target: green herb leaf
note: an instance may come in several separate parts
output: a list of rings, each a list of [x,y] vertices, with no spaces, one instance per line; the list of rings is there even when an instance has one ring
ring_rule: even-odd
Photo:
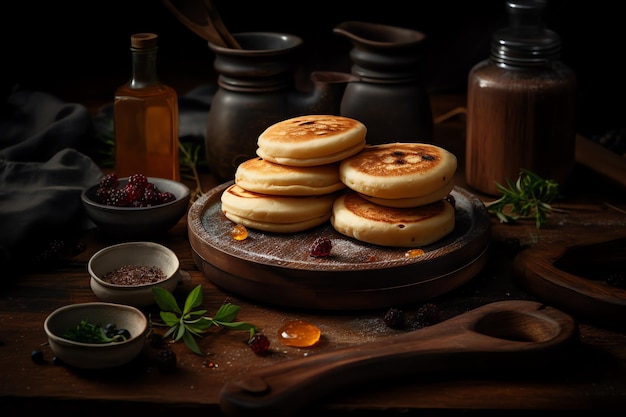
[[[91,323],[88,319],[84,319],[73,328],[67,329],[63,335],[64,338],[83,343],[91,343],[100,344],[124,341],[128,339],[122,334],[116,334],[111,337],[107,336],[107,330],[99,323]],[[111,324],[112,327],[115,328],[115,324]]]
[[[152,290],[153,295],[158,306],[164,311],[172,312],[182,314],[182,312],[179,307],[173,295],[168,291],[162,288],[158,287],[153,287]]]
[[[161,288],[153,288],[153,294],[158,305],[162,310],[159,314],[164,323],[154,323],[154,325],[170,326],[164,337],[169,337],[176,341],[182,340],[188,348],[198,355],[204,356],[195,339],[201,337],[213,326],[221,326],[233,330],[248,330],[252,336],[257,328],[253,324],[235,321],[241,307],[229,303],[223,304],[216,313],[215,317],[204,316],[208,311],[204,309],[193,310],[202,304],[202,286],[198,285],[187,295],[183,309],[181,310],[172,294]]]
[[[200,349],[192,334],[190,333],[184,333],[183,340],[186,346],[195,353],[201,356],[204,356],[204,354]]]
[[[161,311],[160,314],[161,319],[163,320],[166,325],[170,326],[174,326],[178,324],[179,320],[178,316],[174,313],[166,311]]]
[[[192,309],[201,305],[202,301],[202,285],[197,285],[188,295],[185,302],[184,310],[183,311],[185,315],[192,311]]]
[[[240,311],[240,307],[229,303],[228,303],[221,306],[216,313],[214,317],[214,320],[222,322],[231,322],[235,320],[237,315]]]
[[[232,330],[255,330],[256,326],[253,325],[248,323],[242,322],[218,322],[218,324],[224,327],[230,328]]]
[[[537,230],[546,223],[548,215],[553,209],[550,203],[560,198],[559,185],[554,181],[544,179],[530,171],[522,169],[520,175],[515,183],[506,178],[506,187],[498,183],[496,184],[502,195],[499,199],[485,204],[488,211],[497,216],[501,223],[507,223],[527,218],[534,218]]]

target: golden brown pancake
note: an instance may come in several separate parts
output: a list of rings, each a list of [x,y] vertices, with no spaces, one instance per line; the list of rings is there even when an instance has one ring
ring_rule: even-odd
[[[221,196],[222,210],[228,218],[246,219],[249,224],[265,225],[257,228],[262,230],[282,232],[286,229],[293,231],[302,231],[302,227],[320,224],[328,219],[332,210],[332,206],[337,193],[315,196],[288,196],[270,195],[248,191],[234,184],[225,189]],[[285,225],[280,227],[277,225]]]
[[[224,211],[225,216],[234,223],[243,225],[249,228],[267,232],[278,233],[295,233],[307,230],[325,223],[330,217],[330,213],[320,217],[299,222],[283,223],[277,223],[265,221],[259,221],[241,217]]]
[[[387,199],[368,196],[363,194],[359,193],[361,197],[371,202],[381,205],[390,207],[403,208],[416,207],[432,203],[444,198],[454,189],[454,182],[452,180],[439,189],[431,193],[421,196],[410,198]]]
[[[339,163],[307,167],[297,167],[278,164],[259,158],[253,158],[239,165],[235,173],[235,183],[245,190],[272,195],[284,195],[299,196],[328,194],[346,188],[339,178]]]
[[[260,134],[257,144],[258,145],[257,154],[264,159],[281,164],[300,166],[313,166],[313,164],[327,164],[339,161],[360,151],[365,146],[366,126],[357,120],[341,116],[331,115],[305,115],[292,118],[273,124]]]
[[[261,148],[257,148],[256,152],[259,157],[277,164],[298,167],[311,167],[323,165],[326,165],[337,162],[354,155],[363,149],[366,144],[364,139],[362,142],[352,147],[336,153],[314,158],[299,158],[277,157],[267,154]]]
[[[455,226],[455,211],[452,205],[446,201],[442,200],[423,206],[408,208],[394,208],[380,205],[367,201],[353,191],[347,191],[335,200],[330,221],[333,227],[340,233],[364,242],[383,246],[396,247],[417,247],[426,245],[436,242],[452,232]]]
[[[345,185],[353,190],[370,197],[385,199],[408,199],[425,196],[439,191],[452,181],[457,167],[457,159],[455,155],[443,148],[431,144],[421,143],[390,143],[377,145],[368,145],[359,153],[340,162],[340,178]]]

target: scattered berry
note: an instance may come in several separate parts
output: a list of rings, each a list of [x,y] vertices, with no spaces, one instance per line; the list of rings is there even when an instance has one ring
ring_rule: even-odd
[[[609,274],[606,280],[607,284],[618,288],[626,289],[626,274],[622,272],[614,272]]]
[[[417,313],[406,321],[406,326],[407,330],[414,330],[419,329],[430,326],[436,324],[440,321],[440,312],[439,307],[432,303],[426,303],[418,309]]]
[[[384,314],[384,321],[386,325],[390,328],[395,329],[402,329],[405,320],[404,313],[401,309],[395,308],[391,308]]]
[[[268,351],[270,345],[270,341],[264,334],[260,333],[256,333],[252,335],[248,341],[248,345],[255,354],[262,354]]]
[[[34,363],[38,364],[42,364],[45,362],[44,359],[44,355],[42,351],[40,350],[33,350],[31,353],[31,358]]]
[[[310,255],[314,257],[325,257],[330,255],[332,248],[332,244],[329,238],[325,237],[318,237],[313,243],[310,248]]]
[[[157,358],[158,366],[159,370],[166,373],[170,373],[175,371],[177,366],[177,358],[175,353],[170,349],[163,349],[158,352]]]
[[[63,361],[59,358],[55,356],[52,359],[52,361],[53,365],[57,366],[61,366],[63,365]]]

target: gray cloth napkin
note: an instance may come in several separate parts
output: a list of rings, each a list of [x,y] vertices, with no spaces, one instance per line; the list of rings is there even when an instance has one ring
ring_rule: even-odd
[[[92,126],[91,118],[85,106],[74,103],[66,103],[47,93],[15,89],[2,106],[0,114],[0,266],[6,263],[10,268],[14,263],[32,260],[41,244],[52,239],[61,239],[88,224],[80,197],[82,191],[100,180],[103,174],[101,170],[92,159],[79,151],[90,137]]]

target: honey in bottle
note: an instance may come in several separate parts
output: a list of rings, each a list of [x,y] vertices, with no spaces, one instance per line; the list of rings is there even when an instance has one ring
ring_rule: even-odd
[[[519,0],[506,2],[510,25],[495,32],[492,38],[490,57],[474,66],[469,73],[468,88],[465,172],[468,185],[474,189],[485,194],[496,196],[501,195],[496,183],[507,186],[507,179],[515,183],[522,169],[530,170],[545,179],[553,180],[566,187],[575,163],[575,137],[576,89],[577,84],[574,72],[560,60],[561,42],[558,34],[546,28],[543,21],[543,14],[546,3],[541,0]]]
[[[150,177],[164,178],[179,181],[180,177],[178,122],[178,99],[176,91],[171,87],[160,82],[157,73],[157,35],[152,33],[140,33],[131,35],[132,76],[129,82],[117,88],[114,101],[115,163],[115,172],[119,178],[140,173]]]

